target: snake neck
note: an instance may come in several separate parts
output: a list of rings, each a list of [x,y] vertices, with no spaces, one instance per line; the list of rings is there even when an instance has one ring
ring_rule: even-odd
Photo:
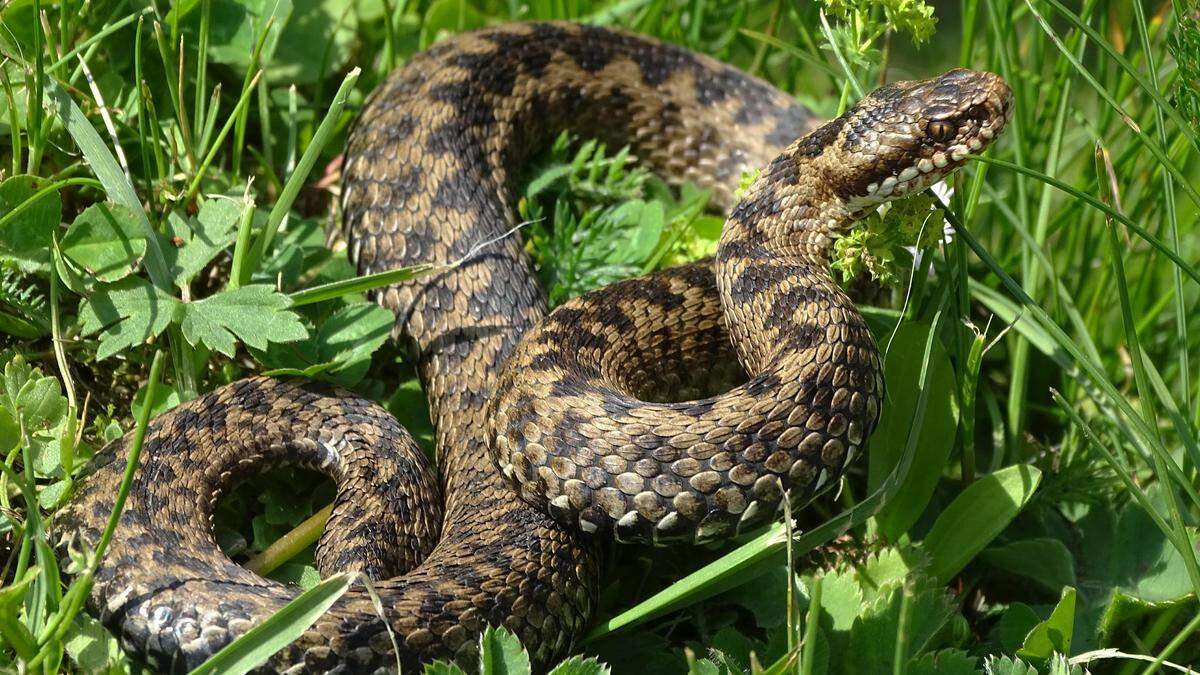
[[[727,324],[743,366],[751,373],[760,371],[782,354],[795,353],[803,356],[810,346],[821,342],[817,335],[850,323],[856,328],[862,325],[861,316],[833,278],[829,267],[828,252],[833,240],[856,220],[858,214],[839,197],[830,178],[835,173],[822,166],[823,157],[807,157],[803,141],[797,141],[777,157],[754,181],[726,221],[716,255],[716,271]]]

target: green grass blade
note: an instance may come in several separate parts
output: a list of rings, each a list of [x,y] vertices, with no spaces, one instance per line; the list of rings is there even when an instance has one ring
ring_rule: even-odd
[[[1031,465],[1017,464],[979,478],[964,489],[942,512],[921,544],[921,548],[928,553],[931,564],[927,572],[941,584],[947,584],[988,544],[1004,529],[1028,502],[1040,483],[1041,471]]]
[[[762,534],[633,607],[598,625],[585,636],[584,641],[592,641],[614,632],[626,630],[650,620],[743,584],[768,570],[788,546],[785,523],[775,523]],[[802,555],[863,523],[892,499],[905,480],[911,466],[929,397],[929,376],[934,342],[941,324],[942,310],[938,310],[933,320],[924,349],[919,380],[919,393],[902,458],[888,477],[875,492],[861,502],[794,540],[792,546],[794,555]]]
[[[1040,172],[1007,161],[985,156],[971,155],[973,160],[1006,168],[1018,172],[1049,184],[1074,198],[1084,202],[1125,226],[1177,265],[1179,269],[1197,283],[1200,284],[1200,271],[1177,255],[1169,246],[1132,220],[1095,197],[1091,196],[1064,182]]]
[[[1154,65],[1153,60],[1149,64],[1150,80],[1143,75],[1102,35],[1064,5],[1058,0],[1045,0],[1064,18],[1075,28],[1086,34],[1092,42],[1098,46],[1155,101],[1157,114],[1165,113],[1186,135],[1196,149],[1200,151],[1200,139],[1193,132],[1191,126],[1160,92],[1155,82]],[[1134,12],[1139,23],[1142,36],[1146,39],[1144,11],[1137,3],[1131,3],[1134,7]],[[1144,51],[1147,56],[1152,56],[1148,41],[1143,41]]]
[[[1119,114],[1135,137],[1154,155],[1163,168],[1178,180],[1182,189],[1196,205],[1200,206],[1200,193],[1191,183],[1179,167],[1170,159],[1165,150],[1145,134],[1116,99],[1069,50],[1058,37],[1044,17],[1033,6],[1031,0],[1025,0],[1031,12],[1053,43],[1081,76],[1113,110]]]
[[[151,224],[133,187],[126,178],[115,158],[95,129],[69,95],[53,79],[46,78],[45,87],[50,103],[73,139],[110,199],[129,208],[136,214],[146,236],[147,248],[144,264],[155,286],[167,291],[171,288],[171,279],[163,252],[159,246],[157,234]]]
[[[336,93],[324,118],[318,127],[311,142],[305,150],[296,168],[288,178],[283,190],[271,211],[263,231],[255,241],[249,260],[244,273],[251,274],[260,266],[264,254],[270,250],[279,229],[317,160],[321,152],[331,137],[340,119],[350,93],[353,89],[361,72],[360,68],[354,68],[344,79]],[[242,284],[248,282],[247,278],[239,280]]]
[[[227,645],[201,665],[192,671],[190,675],[242,675],[264,663],[270,656],[297,639],[347,591],[357,575],[340,572],[322,581],[312,588],[302,593],[274,614],[233,642]]]
[[[451,266],[444,265],[424,264],[376,273],[324,284],[290,294],[294,307],[316,303],[354,293],[360,293],[398,283],[407,281],[439,271],[448,270]]]

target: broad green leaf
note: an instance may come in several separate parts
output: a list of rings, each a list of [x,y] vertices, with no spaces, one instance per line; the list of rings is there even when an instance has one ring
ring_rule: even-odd
[[[629,228],[629,238],[608,254],[607,261],[613,264],[637,264],[649,258],[661,238],[665,224],[665,211],[661,202],[655,201],[651,202],[635,199],[622,204],[607,215],[621,228]]]
[[[1103,645],[1120,627],[1123,622],[1189,599],[1192,588],[1182,556],[1138,504],[1130,501],[1116,511],[1106,505],[1094,505],[1079,523],[1081,544],[1079,594],[1080,615],[1073,644],[1076,650],[1090,650]],[[1152,506],[1163,509],[1163,494],[1157,483],[1146,488],[1146,496]],[[1194,530],[1188,529],[1193,541],[1199,541]]]
[[[1001,646],[1005,651],[1014,652],[1023,644],[1025,639],[1033,628],[1040,623],[1040,618],[1032,608],[1022,602],[1014,602],[1004,611],[996,628],[996,636]]]
[[[957,574],[1012,521],[1034,493],[1040,481],[1041,473],[1035,466],[1021,464],[1007,467],[978,479],[961,492],[938,517],[930,531],[920,546],[930,559],[929,573],[940,583],[945,584]]]
[[[1048,618],[1035,626],[1027,636],[1017,655],[1022,658],[1040,661],[1049,659],[1055,652],[1064,653],[1071,653],[1076,603],[1076,592],[1073,587],[1064,589],[1060,600]]]
[[[54,510],[67,495],[68,489],[72,487],[72,482],[66,479],[62,479],[47,485],[38,492],[38,502],[42,509],[49,511]]]
[[[911,660],[904,671],[908,675],[976,675],[981,672],[978,665],[978,659],[962,651],[954,649],[949,649],[935,652],[927,653],[918,658]]]
[[[844,656],[845,663],[843,673],[874,673],[891,672],[896,655],[901,612],[906,611],[904,651],[899,655],[905,662],[924,651],[926,645],[946,623],[955,612],[955,604],[945,588],[918,581],[916,585],[892,585],[889,592],[881,593],[875,602],[867,604],[855,621],[850,633],[849,647]]]
[[[458,665],[442,661],[435,661],[426,665],[423,671],[424,675],[468,675]]]
[[[701,646],[708,654],[708,658],[727,671],[734,673],[743,673],[749,669],[750,655],[755,645],[746,635],[733,626],[726,626],[718,631]]]
[[[59,379],[49,376],[39,377],[35,376],[22,385],[17,395],[16,402],[27,431],[53,428],[61,423],[67,410],[67,399],[62,395]],[[35,369],[34,373],[41,374]]]
[[[611,671],[609,667],[596,659],[591,657],[587,658],[578,655],[571,657],[560,663],[549,671],[549,675],[608,675]]]
[[[182,327],[183,335],[193,345],[204,344],[210,348],[230,356],[234,356],[236,348],[235,337],[251,347],[262,350],[273,342],[287,342],[304,339],[308,335],[298,316],[288,309],[291,304],[287,297],[262,284],[227,290],[203,300],[186,304]]]
[[[103,185],[108,198],[113,202],[124,205],[137,216],[147,243],[147,256],[144,262],[145,267],[156,287],[163,289],[169,288],[170,281],[164,256],[153,228],[131,183],[121,169],[112,152],[87,118],[69,95],[51,78],[43,78],[47,96],[45,104],[49,112],[58,116],[83,155],[87,165]]]
[[[177,388],[172,385],[160,382],[156,384],[153,399],[154,406],[150,412],[151,419],[173,408],[183,401]],[[135,393],[131,406],[131,410],[135,418],[139,415],[148,393],[146,386],[142,386]]]
[[[0,454],[7,455],[8,452],[16,447],[20,440],[20,428],[13,413],[4,407],[0,407]]]
[[[1061,592],[1063,587],[1076,585],[1075,566],[1074,559],[1067,547],[1058,539],[1050,538],[1034,538],[1015,541],[1004,545],[987,549],[981,553],[980,560],[993,567],[1031,579],[1044,589],[1056,593]]]
[[[386,405],[389,410],[427,453],[432,451],[434,444],[434,429],[430,419],[425,395],[418,378],[412,377],[401,383],[396,387]]]
[[[129,672],[129,664],[117,639],[98,622],[86,613],[81,612],[74,617],[71,627],[64,639],[64,645],[71,660],[82,673],[113,675]]]
[[[388,339],[396,318],[390,311],[375,304],[364,302],[346,306],[336,311],[322,322],[317,334],[317,346],[322,360],[334,362],[341,368],[364,361]]]
[[[863,607],[863,593],[861,585],[856,579],[854,570],[826,572],[821,579],[821,607],[824,614],[822,624],[834,634],[848,633]],[[829,624],[825,626],[824,617],[829,618]]]
[[[292,0],[214,0],[211,6],[211,29],[207,55],[212,61],[233,66],[241,73],[249,69],[251,56],[268,20],[272,22],[263,47],[264,56],[269,60],[293,12]],[[318,51],[312,43],[308,43],[309,51]]]
[[[175,284],[180,287],[187,285],[201,270],[234,241],[242,205],[241,201],[217,196],[209,198],[201,207],[196,217],[185,219],[173,211],[168,217],[169,236],[163,236],[163,249]]]
[[[61,242],[63,254],[82,269],[101,281],[115,282],[131,274],[137,267],[146,250],[146,240],[136,214],[123,205],[106,202],[93,205],[84,210],[70,225]]]
[[[1019,659],[1013,659],[1007,656],[989,656],[985,661],[984,670],[987,675],[1038,675],[1038,669],[1030,665]]]
[[[928,402],[913,460],[913,468],[897,495],[873,517],[882,536],[894,542],[915,523],[927,506],[953,448],[958,417],[954,372],[947,355],[939,340],[935,339],[930,359],[928,377]],[[886,392],[879,427],[872,436],[869,454],[868,489],[873,490],[890,474],[903,453],[916,400],[921,361],[912,357],[922,351],[930,329],[926,323],[910,323],[901,324],[886,354],[884,369]]]
[[[515,635],[503,627],[489,627],[481,634],[479,646],[480,660],[480,675],[529,675],[531,668],[529,656]]]
[[[589,647],[589,652],[594,653],[615,672],[679,673],[686,669],[686,662],[681,652],[660,635],[650,631],[637,631],[622,635],[616,635],[596,642]]]
[[[292,0],[292,14],[280,36],[267,70],[268,81],[285,85],[315,83],[332,74],[343,70],[354,47],[359,23],[355,3],[348,0]],[[320,45],[321,49],[314,49],[313,45]]]
[[[786,594],[780,591],[786,588],[789,571],[787,565],[781,564],[765,572],[756,583],[744,585],[722,596],[723,601],[745,609],[753,615],[755,622],[760,628],[772,629],[785,624],[787,620]],[[801,586],[811,583],[811,579],[801,580]]]
[[[26,175],[12,176],[0,183],[0,219],[5,217],[20,205],[23,210],[0,228],[0,259],[13,260],[23,271],[32,271],[43,268],[49,261],[48,252],[53,235],[60,223],[62,206],[58,191],[44,195],[31,204],[26,204],[38,190],[39,179]]]
[[[297,639],[314,623],[346,592],[355,578],[353,574],[338,573],[302,593],[268,618],[222,649],[190,673],[194,675],[242,675],[257,667],[282,648]]]
[[[180,313],[183,305],[177,299],[161,291],[138,276],[129,276],[113,284],[101,285],[82,306],[79,314],[80,328],[84,335],[100,333],[100,342],[96,356],[97,360],[102,360],[131,347],[145,343],[160,334]]]
[[[928,558],[920,548],[907,548],[903,550],[895,548],[886,548],[867,557],[866,562],[854,568],[854,577],[862,590],[865,602],[873,602],[880,591],[888,592],[890,586],[903,583],[917,573],[925,571],[929,563]]]
[[[262,362],[274,369],[269,374],[311,377],[323,376],[326,380],[345,386],[352,386],[360,381],[368,368],[370,357],[389,337],[395,318],[391,312],[373,303],[362,302],[342,307],[320,321],[308,339],[284,344],[273,344],[263,352],[254,354]]]
[[[481,28],[485,25],[486,19],[471,3],[464,0],[434,0],[425,12],[420,44],[422,49],[427,48],[435,42],[448,34]]]

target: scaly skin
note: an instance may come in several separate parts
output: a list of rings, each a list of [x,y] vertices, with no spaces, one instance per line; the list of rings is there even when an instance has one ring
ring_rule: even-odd
[[[159,670],[190,670],[297,595],[297,589],[263,579],[232,563],[214,543],[209,522],[218,496],[238,480],[273,463],[294,462],[326,471],[338,484],[338,499],[316,557],[322,573],[358,568],[373,577],[386,617],[378,617],[366,592],[355,587],[295,643],[274,656],[263,670],[295,672],[374,672],[449,657],[470,668],[483,626],[504,624],[520,637],[536,663],[544,665],[570,651],[592,613],[599,570],[589,531],[614,530],[619,539],[712,540],[771,518],[785,491],[802,500],[834,480],[874,427],[882,390],[878,355],[860,317],[828,275],[823,254],[830,237],[879,200],[929,183],[960,164],[950,147],[998,134],[1007,109],[1007,90],[996,76],[958,71],[935,81],[897,85],[866,98],[855,110],[795,142],[819,124],[807,110],[770,86],[705,57],[628,33],[567,24],[520,24],[456,36],[417,56],[374,94],[348,140],[343,207],[347,245],[361,272],[458,259],[513,227],[513,181],[525,160],[564,129],[630,148],[638,160],[676,184],[687,179],[712,189],[716,207],[733,206],[733,187],[744,170],[768,166],[730,218],[716,259],[630,281],[570,302],[548,318],[532,267],[516,236],[490,243],[453,271],[381,291],[377,299],[397,313],[396,333],[413,349],[437,428],[438,482],[405,432],[382,409],[347,393],[314,385],[258,378],[237,382],[179,407],[152,422],[135,482],[88,606],[136,652]],[[129,443],[124,438],[103,451],[58,526],[94,546],[112,505]],[[683,403],[647,403],[695,396],[742,369],[751,379],[725,394]],[[884,182],[939,151],[947,161],[899,187]],[[953,142],[930,142],[929,118],[945,119],[955,130]]]

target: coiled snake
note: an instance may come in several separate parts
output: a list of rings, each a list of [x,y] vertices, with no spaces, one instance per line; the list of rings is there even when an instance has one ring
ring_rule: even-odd
[[[998,76],[958,69],[933,80],[889,84],[822,127],[807,109],[766,84],[706,57],[624,32],[567,24],[537,23],[498,27],[452,38],[415,57],[372,96],[348,140],[343,208],[349,253],[363,273],[419,263],[460,259],[482,242],[497,240],[451,272],[385,290],[378,299],[397,314],[396,331],[411,344],[436,424],[440,484],[405,431],[381,407],[317,384],[250,378],[219,389],[153,420],[133,488],[91,597],[90,608],[155,669],[191,669],[296,596],[297,589],[262,578],[231,562],[212,540],[210,521],[217,496],[238,479],[283,461],[321,469],[335,480],[339,496],[316,556],[321,571],[361,570],[373,576],[405,669],[438,656],[469,663],[484,625],[504,624],[542,665],[567,652],[591,616],[599,571],[593,542],[599,534],[655,543],[712,540],[742,532],[776,517],[785,492],[798,503],[834,483],[874,428],[883,391],[879,356],[864,321],[829,274],[826,253],[831,238],[879,203],[937,182],[1000,133],[1008,113],[1010,91]],[[712,190],[716,207],[729,208],[741,173],[765,167],[728,218],[715,259],[616,284],[567,303],[548,317],[531,265],[517,237],[497,238],[513,226],[512,187],[522,163],[564,128],[631,149],[638,160],[675,183],[690,179]],[[355,588],[267,667],[288,672],[367,672],[394,669],[398,656],[365,591]],[[58,526],[94,545],[112,507],[128,443],[122,439],[101,453]],[[726,393],[677,403],[736,362],[749,375]]]

